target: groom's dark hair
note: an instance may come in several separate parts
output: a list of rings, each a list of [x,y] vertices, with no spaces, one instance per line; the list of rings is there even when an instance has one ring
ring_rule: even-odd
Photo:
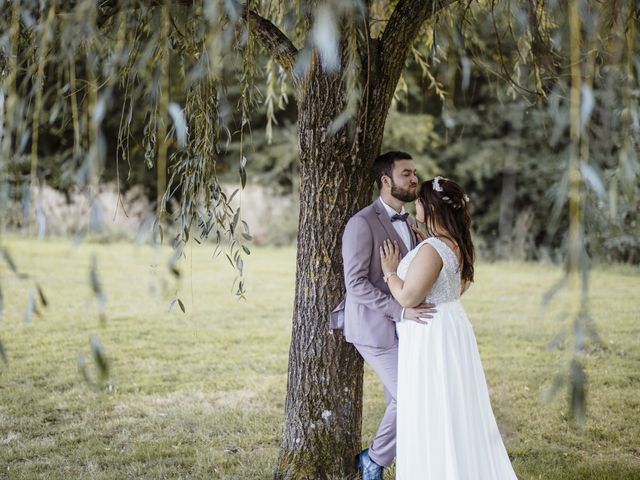
[[[373,165],[373,175],[378,189],[381,189],[382,183],[382,177],[385,176],[392,178],[392,174],[394,162],[400,160],[412,160],[410,153],[399,151],[389,151],[376,158]]]

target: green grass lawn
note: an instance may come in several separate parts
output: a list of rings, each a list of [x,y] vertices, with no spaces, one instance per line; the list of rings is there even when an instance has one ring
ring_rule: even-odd
[[[40,242],[15,238],[3,239],[22,271],[37,276],[51,305],[30,323],[23,321],[30,283],[12,276],[4,264],[0,265],[0,282],[4,298],[4,317],[0,322],[0,337],[7,350],[10,366],[0,366],[0,478],[94,479],[147,478],[269,479],[277,457],[283,413],[295,271],[295,249],[256,248],[246,260],[248,300],[238,302],[230,291],[235,273],[224,257],[211,259],[213,248],[195,245],[181,265],[182,276],[178,291],[188,313],[166,311],[176,287],[165,268],[167,251],[160,255],[148,246],[82,244],[78,246],[63,240]],[[590,306],[605,346],[589,348],[584,360],[589,381],[587,422],[583,433],[574,428],[563,392],[549,404],[540,400],[554,376],[570,357],[570,351],[549,352],[545,346],[555,333],[569,326],[563,293],[546,309],[541,308],[541,296],[562,274],[551,265],[514,263],[479,264],[476,269],[476,283],[463,299],[477,336],[496,416],[517,474],[522,479],[640,479],[640,276],[637,269],[616,266],[593,271]],[[97,393],[84,383],[77,369],[77,356],[83,353],[89,360],[90,374],[96,376],[89,345],[89,335],[99,335],[112,366],[111,391]],[[363,443],[370,441],[384,408],[382,386],[374,374],[366,369]],[[97,255],[98,269],[107,296],[106,321],[102,326],[88,279],[91,254]]]

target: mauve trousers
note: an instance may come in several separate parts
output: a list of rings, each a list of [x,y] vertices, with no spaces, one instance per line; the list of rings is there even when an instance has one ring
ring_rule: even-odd
[[[398,358],[398,341],[396,337],[393,347],[384,348],[354,344],[356,348],[367,364],[374,370],[381,380],[385,388],[386,404],[386,409],[369,450],[369,457],[380,466],[387,467],[391,465],[396,455],[396,418],[397,406],[396,402]]]

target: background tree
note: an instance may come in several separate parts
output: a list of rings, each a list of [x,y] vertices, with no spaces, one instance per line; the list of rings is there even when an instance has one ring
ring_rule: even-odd
[[[16,0],[0,2],[1,148],[0,181],[5,206],[11,191],[27,183],[33,211],[37,209],[39,184],[50,174],[40,161],[47,136],[60,137],[56,132],[73,131],[71,138],[61,138],[61,154],[53,169],[66,169],[90,199],[94,199],[108,159],[115,158],[117,176],[139,148],[149,169],[155,169],[158,213],[155,231],[160,239],[169,221],[177,223],[179,234],[172,240],[179,253],[193,232],[225,242],[228,256],[239,272],[237,294],[243,295],[243,256],[248,252],[249,228],[220,187],[218,175],[227,142],[238,136],[236,167],[243,187],[246,181],[248,120],[258,104],[259,46],[274,60],[265,65],[267,75],[290,83],[296,103],[300,170],[300,204],[296,291],[283,440],[276,478],[344,478],[354,472],[354,456],[360,448],[362,361],[340,334],[327,331],[328,315],[343,295],[340,238],[347,219],[372,199],[370,167],[381,148],[386,118],[394,100],[400,102],[411,80],[403,75],[408,62],[418,66],[448,130],[456,133],[455,108],[465,101],[470,88],[489,88],[500,100],[513,102],[513,119],[506,123],[514,138],[523,137],[528,121],[547,131],[551,149],[566,163],[558,174],[554,218],[566,219],[569,279],[589,272],[584,242],[585,197],[607,201],[612,219],[621,190],[629,203],[637,190],[638,115],[637,110],[637,7],[634,2],[520,2],[515,0],[466,2],[409,0],[253,2],[246,4],[214,0],[172,2],[155,0],[54,1]],[[572,402],[578,414],[583,408],[585,378],[578,359],[588,337],[595,334],[588,315],[585,279],[571,334],[578,353],[570,358]],[[497,167],[502,199],[497,223],[505,242],[515,215],[507,209],[515,197],[517,155]],[[602,146],[602,155],[617,158],[611,169],[619,174],[604,179],[587,159]],[[105,141],[105,128],[111,118],[117,118],[118,141],[115,149]],[[447,140],[451,170],[456,168],[455,142]],[[500,150],[507,158],[512,151],[508,142]],[[490,160],[479,158],[477,168],[484,169]],[[170,197],[178,200],[176,209],[168,208]],[[273,106],[273,89],[265,98]]]

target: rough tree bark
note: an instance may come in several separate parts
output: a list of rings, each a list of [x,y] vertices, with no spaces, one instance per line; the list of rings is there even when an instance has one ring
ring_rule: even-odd
[[[368,18],[363,21],[364,35],[359,47],[363,67],[361,83],[364,87],[364,96],[357,118],[357,139],[350,138],[347,127],[332,135],[327,134],[329,125],[345,109],[346,93],[341,74],[325,72],[315,54],[304,77],[296,79],[299,117],[298,122],[301,182],[296,287],[283,437],[275,479],[343,479],[356,475],[355,455],[361,448],[362,388],[362,360],[354,348],[345,341],[341,333],[328,331],[329,315],[344,295],[341,250],[341,235],[348,219],[371,201],[372,188],[371,165],[380,151],[385,121],[409,49],[424,22],[439,10],[454,1],[399,0],[383,35],[378,39],[371,39],[368,33]],[[274,40],[282,37],[269,22],[259,21],[254,14],[248,17],[256,39],[269,38],[264,44],[277,57],[283,51],[291,52],[291,43],[283,41],[281,49]],[[291,64],[289,56],[282,66],[289,69]]]

